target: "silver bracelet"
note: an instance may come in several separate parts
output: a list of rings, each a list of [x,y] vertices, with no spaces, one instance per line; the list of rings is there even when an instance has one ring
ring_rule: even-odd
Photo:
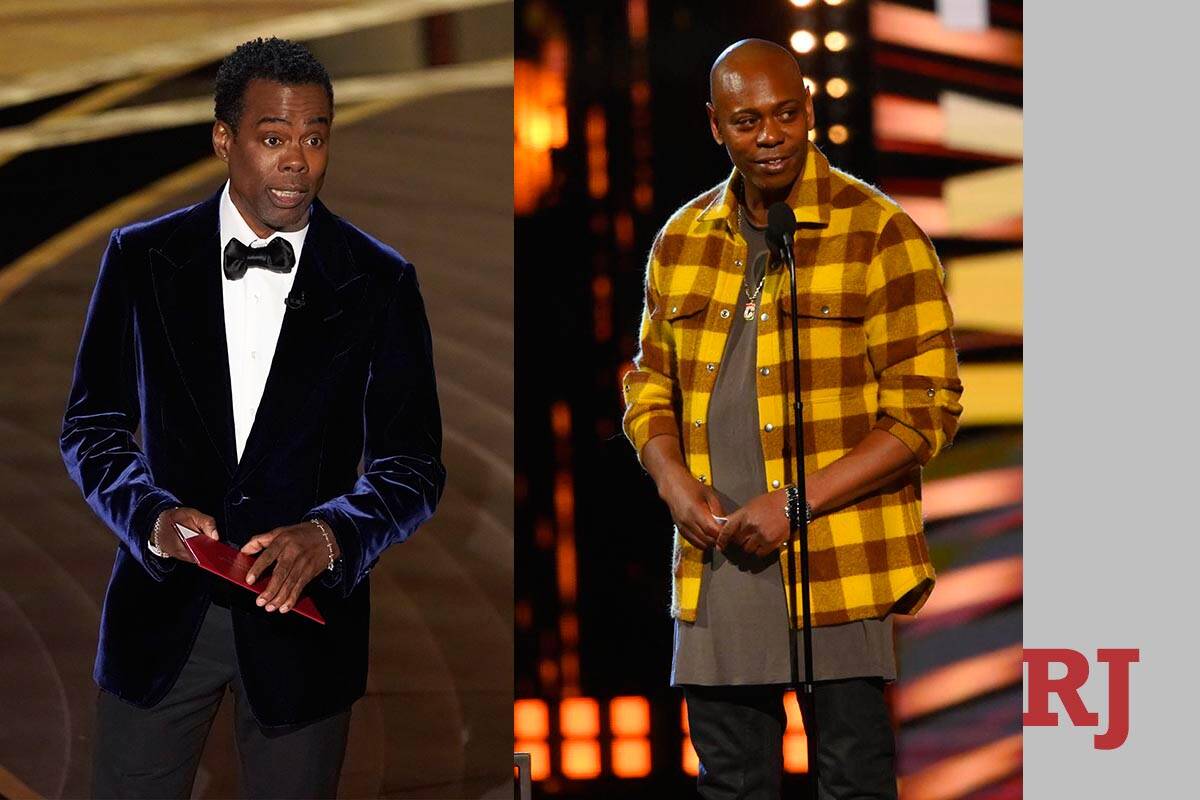
[[[333,571],[335,566],[335,562],[331,540],[329,534],[326,529],[328,524],[322,520],[315,518],[308,520],[317,527],[325,540],[328,552],[329,560],[327,571]]]
[[[148,550],[154,555],[160,558],[170,558],[170,556],[160,549],[158,545],[158,534],[163,516],[170,511],[177,510],[179,506],[175,506],[168,509],[164,509],[157,517],[147,544]]]

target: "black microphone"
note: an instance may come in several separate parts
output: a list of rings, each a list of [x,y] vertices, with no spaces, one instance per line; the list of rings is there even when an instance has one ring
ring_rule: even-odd
[[[784,202],[777,202],[768,207],[766,238],[768,245],[773,257],[777,258],[782,255],[786,264],[791,267],[793,259],[793,238],[797,225],[794,213],[791,207]]]
[[[285,298],[285,304],[287,308],[296,310],[301,309],[305,306],[306,302],[305,294],[303,290],[297,292],[294,288],[291,293]]]

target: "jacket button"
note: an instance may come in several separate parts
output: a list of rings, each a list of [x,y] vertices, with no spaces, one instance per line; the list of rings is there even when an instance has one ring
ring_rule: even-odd
[[[764,426],[764,431],[769,433],[773,431],[774,427],[772,423],[766,423]]]
[[[744,264],[743,263],[741,259],[735,259],[734,263],[736,267],[737,266],[740,267]]]
[[[760,374],[764,376],[768,376],[769,375],[771,371],[769,367],[762,367],[760,370]]]
[[[699,428],[702,426],[702,421],[698,419],[694,421],[694,427]]]
[[[727,309],[722,309],[720,313],[720,317],[724,319],[729,317],[731,312]]]
[[[698,481],[701,483],[705,483],[707,479],[706,475],[702,474],[698,476]]]
[[[761,316],[761,320],[766,322],[769,318],[768,314],[765,311]]]
[[[715,364],[709,362],[706,366],[706,370],[711,373],[715,371]]]
[[[935,390],[931,388],[926,391],[927,396],[931,398],[935,396]]]
[[[771,482],[772,488],[779,488],[781,482],[777,479]]]
[[[830,312],[830,307],[826,305],[827,306],[822,306],[820,310],[823,315],[828,315]]]
[[[677,312],[677,308],[676,306],[672,306],[671,309],[671,313],[675,313]]]

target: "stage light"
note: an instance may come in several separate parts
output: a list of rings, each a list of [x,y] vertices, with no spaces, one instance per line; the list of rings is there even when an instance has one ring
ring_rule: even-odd
[[[815,142],[817,138],[817,132],[815,128],[809,130],[808,134],[808,138],[810,142]]]
[[[645,697],[635,696],[614,697],[610,703],[610,728],[614,736],[621,737],[633,737],[648,736],[650,732],[650,709],[649,702]]]
[[[839,124],[829,126],[828,135],[830,141],[835,144],[843,144],[849,139],[849,132],[846,126]]]
[[[817,94],[819,87],[815,81],[808,77],[804,77],[803,80],[807,89],[808,89],[810,95],[814,96]]]
[[[599,776],[601,770],[600,747],[599,742],[593,739],[582,740],[568,739],[563,741],[561,749],[561,768],[563,776],[574,779],[590,779]]]
[[[514,711],[514,731],[516,739],[546,739],[549,734],[549,713],[545,702],[537,699],[522,699],[515,702]]]
[[[784,736],[783,742],[784,770],[790,773],[808,773],[808,760],[807,739],[804,734],[793,734],[789,733]]]
[[[810,30],[801,29],[796,31],[791,35],[790,40],[791,47],[797,52],[803,54],[811,52],[817,46],[817,38]]]
[[[599,735],[599,707],[597,701],[591,698],[576,697],[564,699],[559,706],[560,724],[560,730],[563,736],[576,738],[595,737]]]
[[[698,775],[699,767],[699,759],[690,738],[685,738],[682,743],[682,756],[681,765],[684,772],[689,775],[694,776]]]
[[[834,30],[825,35],[824,40],[826,48],[832,52],[837,52],[846,48],[849,43],[848,37],[843,32]]]
[[[798,8],[806,8],[811,6],[816,0],[791,0],[792,5]]]
[[[838,6],[843,4],[846,0],[825,0],[826,4],[830,6]]]
[[[783,701],[785,710],[786,720],[786,733],[792,735],[798,734],[803,735],[805,731],[802,714],[799,705],[798,699],[795,691],[790,691],[785,693]]]
[[[844,78],[836,77],[826,81],[826,92],[833,98],[840,98],[845,96],[849,90],[849,84]]]
[[[550,746],[544,741],[518,740],[514,743],[514,751],[530,753],[530,776],[532,781],[542,781],[550,776]]]
[[[621,778],[637,778],[644,777],[651,772],[651,749],[649,740],[644,738],[621,738],[613,741],[611,750],[613,774]]]

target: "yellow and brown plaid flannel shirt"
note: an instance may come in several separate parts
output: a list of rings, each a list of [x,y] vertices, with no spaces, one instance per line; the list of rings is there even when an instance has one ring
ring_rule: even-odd
[[[922,465],[952,440],[961,410],[957,362],[941,266],[927,237],[895,203],[875,189],[830,166],[825,156],[811,144],[804,169],[788,200],[798,221],[795,243],[806,474],[822,468],[846,453],[876,427],[904,441]],[[696,198],[674,213],[653,243],[648,264],[639,351],[625,379],[625,432],[639,453],[650,438],[664,434],[679,437],[690,473],[701,482],[709,481],[708,408],[734,313],[740,313],[746,243],[737,230],[737,170],[726,181]],[[815,627],[920,610],[936,579],[924,538],[920,501],[920,468],[914,468],[908,477],[813,520],[809,527],[812,613]],[[792,483],[791,298],[786,269],[769,270],[761,292],[757,338],[757,401],[768,491]],[[695,621],[705,554],[675,533],[672,616]]]

